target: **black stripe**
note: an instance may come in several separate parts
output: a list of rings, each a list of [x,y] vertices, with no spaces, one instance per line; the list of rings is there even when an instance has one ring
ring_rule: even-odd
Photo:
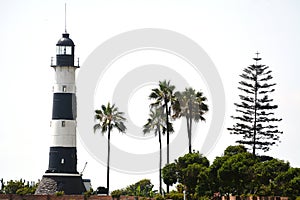
[[[57,63],[56,61],[57,66],[72,66],[73,68],[74,64],[74,55],[56,55],[56,59]],[[74,46],[72,49],[72,53],[74,50]]]
[[[49,160],[49,166],[47,171],[45,172],[48,173],[78,173],[76,169],[77,165],[77,158],[76,147],[50,147]],[[62,164],[62,160],[63,158],[63,162]]]
[[[75,94],[69,93],[54,93],[53,98],[53,104],[52,119],[65,119],[72,120],[76,119],[76,98]]]

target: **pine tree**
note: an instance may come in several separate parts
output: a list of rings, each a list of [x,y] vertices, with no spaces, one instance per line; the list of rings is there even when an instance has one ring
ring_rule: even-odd
[[[241,75],[242,81],[239,82],[240,86],[238,88],[243,94],[239,95],[240,99],[240,103],[235,103],[237,115],[231,117],[238,121],[232,128],[228,128],[231,134],[241,135],[242,139],[235,142],[241,144],[250,145],[253,151],[253,155],[255,155],[257,150],[269,151],[271,146],[279,142],[279,137],[282,132],[278,130],[278,126],[273,124],[283,119],[274,117],[274,113],[273,110],[278,108],[278,106],[272,104],[273,100],[267,96],[275,91],[274,87],[277,83],[268,83],[273,78],[268,66],[257,63],[262,59],[259,57],[259,53],[255,53],[258,55],[254,59],[256,63],[251,65],[244,69]]]

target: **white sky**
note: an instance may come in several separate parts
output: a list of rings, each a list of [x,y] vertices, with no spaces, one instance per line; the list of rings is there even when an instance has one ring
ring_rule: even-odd
[[[299,55],[300,49],[300,2],[295,0],[246,0],[242,1],[238,0],[201,1],[191,0],[133,0],[123,1],[119,0],[103,1],[93,0],[85,1],[66,1],[68,6],[67,29],[76,45],[76,56],[80,57],[82,63],[93,50],[104,41],[120,33],[141,28],[162,28],[178,32],[185,35],[199,44],[207,53],[215,64],[221,76],[225,90],[226,98],[226,118],[222,135],[213,151],[208,156],[212,162],[215,156],[221,155],[224,149],[229,145],[233,145],[234,138],[225,129],[233,124],[229,116],[233,114],[233,105],[238,99],[237,83],[243,68],[253,63],[251,59],[256,51],[262,52],[263,63],[270,66],[273,71],[274,81],[278,83],[275,94],[272,96],[279,107],[276,112],[283,120],[279,128],[285,132],[281,137],[282,143],[275,147],[267,154],[288,161],[292,166],[300,167],[299,132],[298,128],[300,108],[300,79],[298,78],[300,65]],[[49,122],[51,118],[52,104],[52,94],[51,90],[54,71],[49,66],[51,57],[55,55],[55,45],[64,30],[64,1],[55,0],[51,1],[34,1],[0,0],[0,88],[1,94],[0,113],[0,176],[3,180],[24,178],[28,180],[36,180],[41,178],[48,165],[48,159],[50,132]],[[106,184],[106,167],[96,162],[86,151],[78,138],[78,171],[82,170],[84,163],[89,162],[83,178],[91,178],[93,187]],[[143,178],[150,178],[158,188],[158,174],[131,175],[111,170],[111,190],[124,187]],[[199,150],[201,142],[195,141],[194,147]],[[153,143],[154,148],[158,148],[157,143]]]

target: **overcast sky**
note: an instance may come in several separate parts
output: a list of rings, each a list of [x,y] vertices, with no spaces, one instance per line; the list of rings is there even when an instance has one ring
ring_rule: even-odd
[[[253,63],[252,59],[256,51],[261,51],[262,63],[270,66],[273,71],[274,82],[278,83],[276,91],[272,96],[279,107],[275,113],[284,120],[278,125],[284,133],[281,137],[281,142],[278,146],[274,146],[267,154],[283,160],[289,161],[293,167],[300,167],[299,132],[298,128],[300,108],[300,61],[299,57],[300,47],[300,3],[296,0],[259,0],[216,0],[212,1],[180,0],[133,0],[123,1],[119,0],[105,1],[92,0],[84,1],[67,1],[67,29],[76,45],[76,57],[80,57],[81,65],[85,61],[94,49],[112,37],[127,31],[144,28],[158,28],[171,30],[184,35],[199,44],[213,61],[221,77],[225,92],[226,100],[226,109],[224,126],[216,145],[207,156],[212,161],[215,156],[220,156],[228,145],[234,145],[235,138],[229,134],[226,128],[231,126],[233,122],[230,117],[234,112],[233,103],[238,100],[237,84],[243,68]],[[34,1],[0,0],[0,88],[1,94],[0,113],[0,177],[5,180],[23,178],[34,181],[41,178],[48,166],[48,157],[50,141],[50,124],[52,108],[52,88],[54,71],[50,66],[50,58],[55,55],[55,46],[64,31],[64,1],[57,0],[49,1]],[[78,138],[78,171],[82,170],[84,163],[89,162],[83,176],[92,179],[93,188],[106,184],[106,166],[96,161],[85,149],[80,138]],[[111,190],[122,188],[143,178],[150,178],[158,188],[158,172],[139,175],[134,175],[111,170]],[[194,149],[201,150],[201,141],[194,141]],[[199,125],[207,128],[210,122]],[[156,140],[152,148],[159,148]],[[117,140],[117,132],[111,140]],[[141,113],[137,107],[137,117]],[[206,91],[208,88],[198,88]],[[146,94],[140,91],[139,95]],[[137,94],[135,101],[139,99]],[[129,146],[138,145],[133,143]],[[161,62],[166,61],[162,58]]]

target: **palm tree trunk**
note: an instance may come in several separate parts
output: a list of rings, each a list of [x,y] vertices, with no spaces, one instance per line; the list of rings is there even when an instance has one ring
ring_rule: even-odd
[[[190,132],[191,134],[190,127],[190,121],[188,116],[186,116],[187,129],[188,135],[188,141],[189,149],[189,153],[191,153],[191,136]]]
[[[159,145],[160,151],[159,166],[159,193],[162,194],[162,177],[161,173],[162,169],[162,151],[161,136],[161,132],[159,127],[158,131],[159,129]]]
[[[189,153],[192,153],[192,118],[190,115],[189,122]]]
[[[109,188],[110,172],[110,132],[111,130],[110,125],[109,123],[108,134],[108,149],[107,164],[107,195],[109,195]]]
[[[165,102],[166,117],[167,137],[167,164],[169,164],[169,117],[168,104],[166,99],[163,101],[165,101],[164,104]],[[167,183],[167,193],[169,193],[169,186]]]
[[[166,128],[167,130],[166,129],[167,133],[167,164],[169,164],[169,114],[167,101],[165,99],[165,103],[166,117]]]
[[[190,143],[192,143],[191,139],[192,141],[191,135],[192,137],[192,112],[194,112],[192,108],[191,102],[189,100],[188,105],[188,112],[187,116],[189,117],[187,117],[188,123],[188,131],[189,147],[189,153],[192,153],[192,144]]]

